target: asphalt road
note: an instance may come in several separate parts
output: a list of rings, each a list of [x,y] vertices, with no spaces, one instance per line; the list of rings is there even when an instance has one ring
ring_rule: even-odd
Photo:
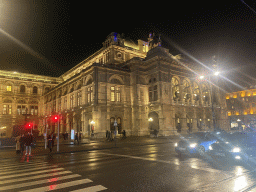
[[[232,163],[224,160],[215,159],[211,159],[207,156],[200,158],[195,156],[187,157],[180,157],[175,153],[173,142],[162,142],[164,143],[126,146],[115,148],[56,154],[50,154],[37,156],[3,159],[0,160],[1,165],[0,170],[0,191],[34,191],[36,192],[53,190],[62,192],[67,191],[85,192],[100,191],[119,191],[123,192],[128,191],[151,192],[194,191],[221,191],[225,192],[232,191],[256,191],[256,166]]]

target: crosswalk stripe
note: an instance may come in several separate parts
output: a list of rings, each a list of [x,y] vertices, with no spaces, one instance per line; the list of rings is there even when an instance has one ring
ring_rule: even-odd
[[[25,187],[36,185],[42,184],[46,183],[51,184],[51,182],[59,181],[67,179],[70,179],[82,176],[78,174],[71,174],[73,175],[69,175],[55,178],[50,179],[46,179],[37,181],[29,182],[18,184],[6,186],[0,187],[0,191],[3,190],[9,190]]]
[[[36,167],[28,169],[17,170],[13,170],[13,168],[11,172],[10,170],[5,171],[1,171],[0,176],[8,174],[15,174],[25,172],[38,170],[43,169],[51,168],[55,168],[57,167],[56,165],[52,165],[48,166],[44,165],[45,166]]]
[[[47,165],[47,163],[44,163],[40,164],[26,164],[28,165],[24,164],[16,164],[12,165],[4,166],[1,165],[1,166],[0,170],[5,169],[19,167],[27,167],[37,165]]]
[[[57,172],[42,174],[34,176],[23,177],[21,178],[10,179],[2,181],[0,181],[1,184],[6,184],[16,182],[25,181],[29,180],[42,178],[49,177],[54,177],[60,175],[72,173],[71,171],[60,171],[62,172]]]
[[[72,191],[70,192],[96,192],[104,190],[108,189],[107,188],[101,185],[96,185],[98,186],[94,186],[85,188]]]
[[[1,180],[14,177],[26,176],[27,175],[38,174],[48,172],[55,171],[64,170],[64,168],[55,168],[51,170],[48,170],[50,169],[38,171],[25,173],[18,174],[12,175],[0,176],[0,180]]]
[[[53,190],[62,189],[64,188],[73,186],[83,184],[92,182],[92,180],[88,179],[81,179],[83,180],[78,180],[64,183],[53,185],[48,186],[46,187],[36,188],[28,190],[22,191],[23,192],[43,192]]]

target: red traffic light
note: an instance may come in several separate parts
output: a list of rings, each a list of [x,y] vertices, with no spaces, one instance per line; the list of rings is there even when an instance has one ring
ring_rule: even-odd
[[[25,126],[26,129],[30,129],[33,128],[33,123],[26,123]]]
[[[54,122],[58,122],[59,120],[59,115],[54,115],[52,118],[53,123]]]

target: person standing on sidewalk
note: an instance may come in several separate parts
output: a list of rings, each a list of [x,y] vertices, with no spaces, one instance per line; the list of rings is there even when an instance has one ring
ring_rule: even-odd
[[[25,155],[29,154],[28,153],[28,151],[30,156],[31,154],[31,146],[33,142],[33,137],[31,133],[29,131],[28,134],[25,138],[26,151]]]
[[[20,141],[21,135],[20,135],[15,138],[16,144],[16,152],[17,154],[20,153],[20,147],[21,149],[20,145]]]

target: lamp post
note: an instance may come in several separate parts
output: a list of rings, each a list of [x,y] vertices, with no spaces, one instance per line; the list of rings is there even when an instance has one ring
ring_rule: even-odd
[[[152,129],[151,131],[152,127],[153,118],[151,116],[148,120],[150,125],[150,136],[151,134]]]
[[[216,118],[214,109],[213,100],[213,93],[212,84],[210,85],[211,93],[211,103],[212,117],[214,130],[216,130]],[[220,73],[221,72],[216,71],[212,74],[217,77]],[[202,79],[201,80],[205,78],[206,77],[202,75],[198,77],[200,78],[198,79]],[[208,78],[209,80],[207,81],[211,82],[211,76],[209,76]]]
[[[115,130],[114,134],[115,132],[115,147],[116,145],[116,141],[117,127],[117,122],[115,118],[114,124]]]

